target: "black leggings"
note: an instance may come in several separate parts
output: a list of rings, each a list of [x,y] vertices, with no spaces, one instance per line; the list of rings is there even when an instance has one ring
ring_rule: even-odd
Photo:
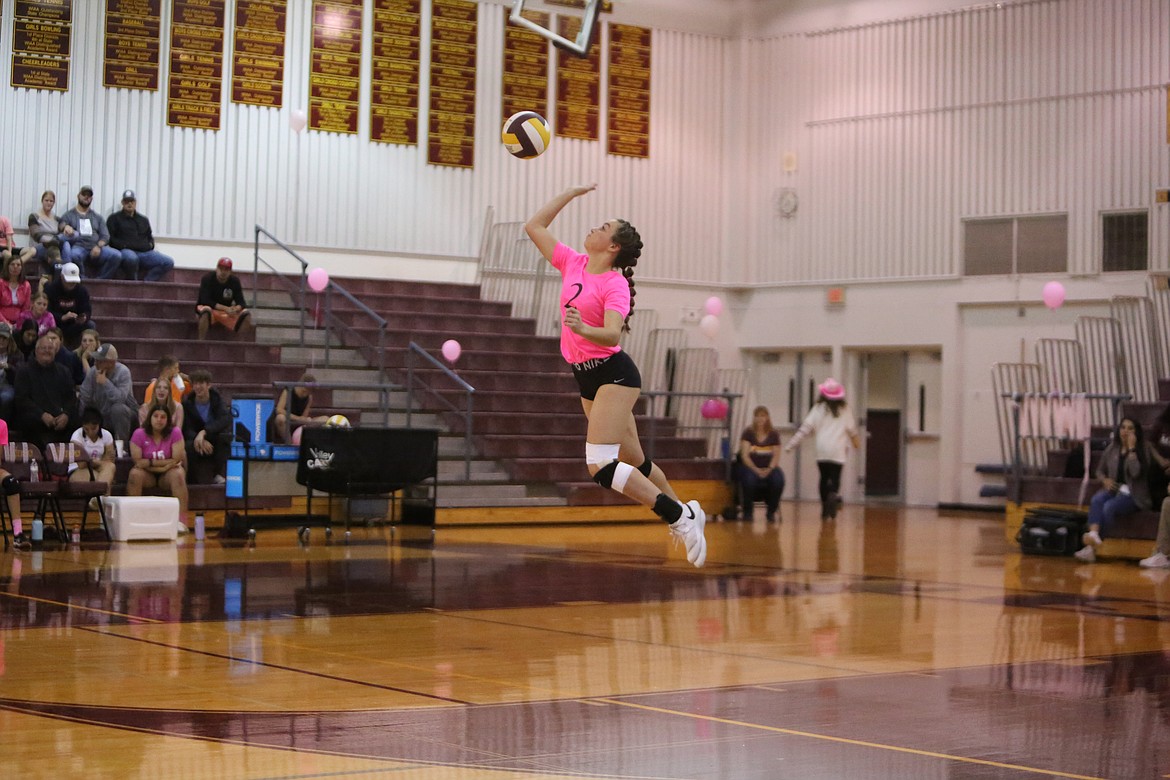
[[[820,475],[819,488],[819,494],[822,505],[826,507],[830,494],[840,494],[840,480],[843,464],[832,461],[819,460],[817,463]]]

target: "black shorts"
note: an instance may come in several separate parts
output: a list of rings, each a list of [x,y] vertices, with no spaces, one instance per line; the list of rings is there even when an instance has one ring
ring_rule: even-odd
[[[617,384],[627,387],[641,388],[641,379],[639,370],[633,360],[622,350],[605,358],[595,359],[580,363],[570,364],[579,387],[582,398],[593,401],[599,388],[608,384]]]

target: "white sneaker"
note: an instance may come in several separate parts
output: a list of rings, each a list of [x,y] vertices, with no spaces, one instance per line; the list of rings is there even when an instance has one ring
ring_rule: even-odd
[[[1089,531],[1083,534],[1082,541],[1083,545],[1089,545],[1098,546],[1102,544],[1102,540],[1097,531]]]
[[[222,485],[226,483],[226,478],[222,475],[216,474],[213,480],[214,484],[218,485]]]
[[[1170,568],[1170,557],[1168,557],[1160,551],[1156,551],[1153,555],[1139,561],[1139,566],[1143,568],[1157,569]]]
[[[1075,558],[1083,562],[1091,563],[1095,562],[1096,558],[1095,548],[1091,545],[1086,545],[1080,550],[1073,554]]]
[[[688,560],[696,567],[701,567],[705,564],[707,546],[704,534],[706,519],[705,513],[697,501],[693,500],[683,505],[683,513],[679,520],[668,526],[672,534],[683,542],[685,546]]]

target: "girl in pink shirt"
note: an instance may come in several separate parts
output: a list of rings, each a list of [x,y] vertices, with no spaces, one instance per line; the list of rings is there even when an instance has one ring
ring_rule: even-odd
[[[186,528],[188,496],[185,469],[186,456],[184,439],[180,428],[175,426],[167,407],[154,407],[142,428],[135,429],[130,440],[130,449],[133,465],[128,477],[126,492],[127,496],[141,496],[144,488],[160,487],[169,491],[171,495],[179,500],[180,523]]]
[[[552,221],[569,202],[596,189],[596,184],[570,188],[543,205],[526,224],[525,231],[546,259],[562,274],[560,299],[562,316],[561,353],[570,364],[580,389],[583,408],[588,420],[586,454],[588,471],[597,482],[651,508],[669,524],[670,532],[685,543],[688,561],[699,568],[706,559],[705,514],[697,499],[681,504],[660,467],[645,457],[639,441],[632,411],[641,391],[640,374],[632,359],[618,346],[622,333],[627,332],[634,294],[633,273],[643,246],[638,232],[625,220],[611,219],[588,231],[581,254],[558,242],[548,229]]]

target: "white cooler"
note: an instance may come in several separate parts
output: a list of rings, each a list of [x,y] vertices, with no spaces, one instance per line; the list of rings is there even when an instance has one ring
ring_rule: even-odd
[[[173,497],[142,496],[138,497],[120,496],[102,498],[111,537],[116,541],[153,540],[176,540],[179,523],[179,500]]]

